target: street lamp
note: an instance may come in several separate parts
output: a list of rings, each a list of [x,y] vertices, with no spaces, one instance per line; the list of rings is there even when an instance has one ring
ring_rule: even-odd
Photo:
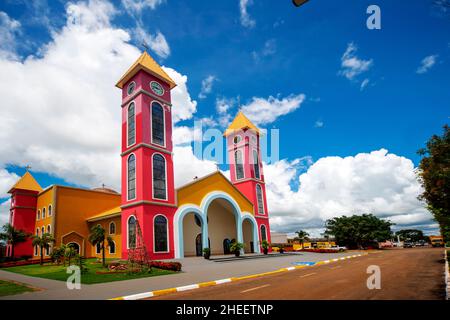
[[[299,7],[309,1],[310,0],[294,0],[292,1],[295,6],[298,7]]]

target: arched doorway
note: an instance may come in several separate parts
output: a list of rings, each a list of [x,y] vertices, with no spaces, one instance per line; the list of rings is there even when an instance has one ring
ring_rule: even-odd
[[[254,225],[252,221],[248,219],[244,219],[242,228],[243,232],[244,253],[254,253],[254,245],[253,247],[254,239]]]
[[[80,252],[80,248],[79,244],[74,242],[71,242],[67,244],[67,247],[72,247],[76,252],[78,255]]]
[[[224,254],[229,254],[232,252],[230,251],[231,241],[227,238],[223,240],[223,248]]]
[[[234,206],[227,200],[223,198],[217,198],[212,201],[207,208],[208,226],[208,231],[211,241],[211,245],[210,247],[212,255],[229,254],[230,252],[229,247],[231,243],[230,239],[234,239],[238,238],[238,224],[237,222],[238,218]]]
[[[183,226],[182,224],[183,232],[183,239],[184,257],[195,256],[202,256],[203,245],[202,244],[202,221],[200,217],[195,213],[191,212],[186,214],[183,220]]]

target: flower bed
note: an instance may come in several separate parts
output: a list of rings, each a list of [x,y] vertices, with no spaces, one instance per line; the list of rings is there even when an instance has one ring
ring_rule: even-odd
[[[169,262],[155,261],[151,261],[151,267],[153,267],[165,270],[176,271],[181,271],[182,266],[181,263],[177,262]]]
[[[37,260],[24,260],[5,262],[0,264],[0,268],[14,267],[17,266],[23,266],[36,264],[40,264],[40,259],[35,259]],[[43,262],[46,263],[51,262],[51,259],[43,259]]]

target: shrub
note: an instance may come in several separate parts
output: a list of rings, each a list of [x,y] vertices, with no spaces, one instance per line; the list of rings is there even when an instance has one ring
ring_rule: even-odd
[[[301,251],[307,252],[318,253],[335,253],[339,252],[337,250],[327,249],[305,249]]]
[[[151,261],[150,266],[153,267],[166,270],[175,271],[181,271],[182,267],[181,263],[177,262],[169,262],[155,261]]]

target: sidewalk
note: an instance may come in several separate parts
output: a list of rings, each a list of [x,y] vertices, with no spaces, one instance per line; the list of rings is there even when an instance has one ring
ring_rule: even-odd
[[[185,286],[195,283],[211,281],[233,277],[238,277],[277,270],[281,268],[293,266],[293,262],[314,262],[358,254],[353,251],[344,253],[328,254],[304,253],[261,259],[252,259],[239,261],[221,262],[208,261],[201,257],[195,257],[173,260],[181,262],[183,266],[183,272],[176,274],[106,283],[89,285],[82,284],[81,290],[67,290],[65,282],[32,277],[22,275],[0,270],[0,279],[12,280],[28,284],[45,290],[29,293],[4,297],[0,299],[69,299],[90,300],[107,299],[174,287]]]

